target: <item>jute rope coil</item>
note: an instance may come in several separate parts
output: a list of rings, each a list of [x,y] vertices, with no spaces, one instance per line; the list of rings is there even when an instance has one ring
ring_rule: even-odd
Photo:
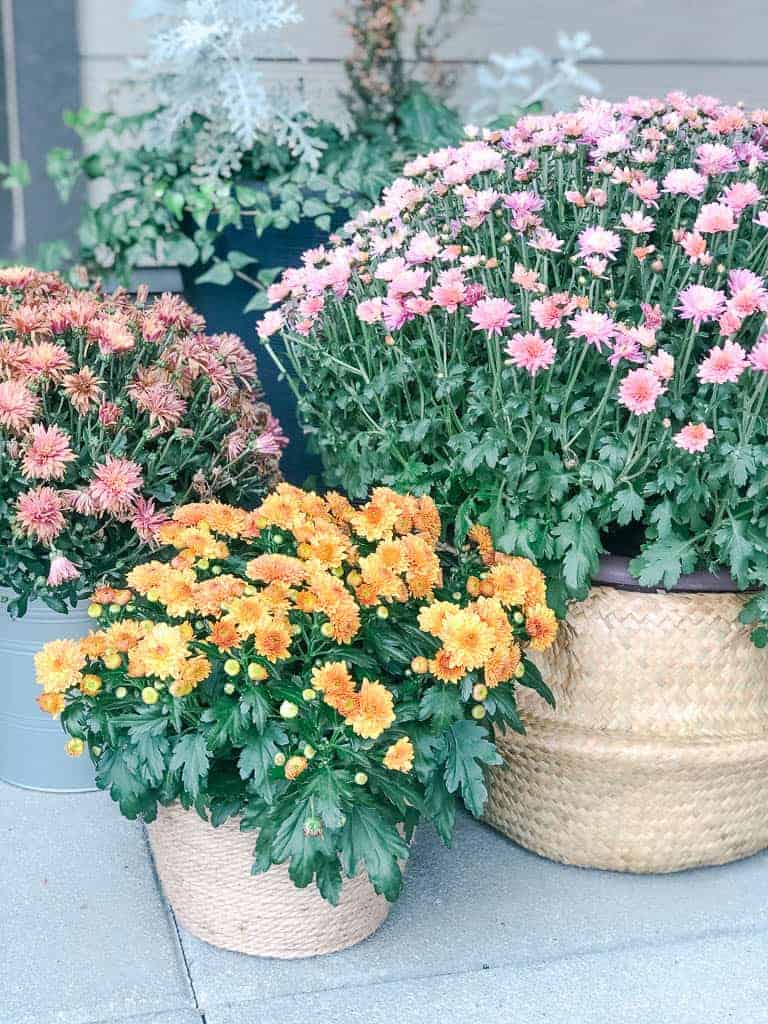
[[[746,598],[738,594],[638,593],[596,586],[585,601],[573,606],[559,642],[538,663],[554,693],[558,706],[552,711],[531,691],[519,691],[521,710],[529,733],[524,738],[510,732],[498,739],[505,764],[492,772],[486,818],[492,825],[522,845],[552,859],[577,865],[640,872],[664,872],[740,859],[768,846],[768,656],[751,643],[747,629],[736,620]]]
[[[333,907],[321,898],[314,884],[298,890],[288,876],[287,865],[273,865],[266,874],[250,875],[257,833],[240,831],[238,822],[231,820],[214,830],[194,812],[186,812],[179,803],[167,808],[159,808],[157,820],[147,826],[157,872],[167,898],[180,923],[193,934],[215,946],[253,955],[286,959],[307,957],[334,952],[358,943],[375,932],[387,918],[391,904],[375,893],[366,875],[344,880],[339,906]]]

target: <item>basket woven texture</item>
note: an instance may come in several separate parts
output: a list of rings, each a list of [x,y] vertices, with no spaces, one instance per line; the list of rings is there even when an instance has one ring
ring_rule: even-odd
[[[604,586],[593,588],[585,602],[574,605],[557,644],[537,661],[558,702],[553,711],[534,694],[522,688],[518,696],[528,732],[525,738],[510,732],[498,738],[505,763],[491,773],[486,820],[516,842],[551,859],[577,865],[635,872],[666,872],[740,859],[768,846],[768,656],[751,643],[747,629],[736,620],[746,598],[738,594],[637,593]]]
[[[366,875],[344,880],[339,905],[335,908],[322,899],[314,884],[298,890],[289,877],[286,865],[273,865],[266,874],[250,875],[256,838],[255,832],[241,832],[237,823],[231,820],[214,829],[193,812],[186,812],[179,803],[166,808],[159,808],[157,820],[147,826],[156,869],[167,898],[181,924],[193,934],[215,946],[257,956],[291,959],[331,953],[358,943],[376,931],[389,915],[390,903],[375,893]]]

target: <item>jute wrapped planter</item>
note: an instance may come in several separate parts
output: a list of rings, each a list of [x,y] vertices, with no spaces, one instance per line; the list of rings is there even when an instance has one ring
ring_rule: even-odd
[[[666,872],[736,860],[768,847],[768,653],[755,648],[737,617],[747,598],[733,591],[731,578],[696,575],[682,578],[674,592],[634,589],[623,559],[604,559],[598,582],[584,602],[573,605],[559,641],[538,663],[558,702],[554,711],[526,690],[518,694],[528,734],[499,737],[505,765],[493,771],[486,820],[521,845],[552,859],[576,865],[637,872]]]
[[[156,868],[166,896],[181,924],[196,936],[218,947],[258,956],[292,959],[331,953],[356,944],[374,933],[388,917],[391,904],[375,893],[366,875],[344,880],[339,906],[333,907],[321,898],[314,884],[302,889],[295,888],[285,865],[273,865],[266,874],[250,875],[257,833],[240,831],[238,823],[231,820],[215,830],[197,815],[176,804],[159,810],[157,820],[147,826]]]

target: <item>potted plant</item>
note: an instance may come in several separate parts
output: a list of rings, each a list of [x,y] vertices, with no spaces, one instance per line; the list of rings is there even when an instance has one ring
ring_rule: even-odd
[[[433,52],[472,5],[451,0],[441,5],[440,19],[418,21],[412,58],[406,65],[402,36],[418,13],[413,3],[355,3],[345,16],[355,47],[347,64],[348,94],[340,100],[326,95],[322,104],[303,87],[300,64],[290,80],[265,74],[264,56],[293,56],[282,37],[287,26],[302,19],[296,4],[281,0],[174,5],[145,0],[134,8],[155,27],[139,80],[127,83],[141,112],[128,116],[87,111],[65,114],[65,120],[82,137],[84,155],[59,147],[49,154],[49,172],[65,200],[79,179],[100,184],[103,197],[84,210],[77,259],[93,275],[111,275],[128,287],[138,266],[158,263],[179,265],[186,299],[216,329],[252,339],[260,313],[269,306],[267,290],[283,267],[300,265],[302,253],[327,241],[328,233],[360,209],[370,207],[407,155],[461,138],[460,120],[444,99],[452,80],[436,63]],[[320,469],[296,420],[293,396],[271,360],[255,345],[263,385],[291,443],[281,466],[287,479],[299,482]],[[327,107],[337,107],[335,121]]]
[[[259,394],[254,359],[233,336],[204,336],[204,321],[178,297],[165,295],[146,305],[119,293],[110,296],[71,289],[60,277],[23,267],[0,268],[0,644],[3,660],[3,695],[0,704],[0,778],[19,785],[69,789],[84,785],[90,777],[82,765],[64,758],[57,728],[28,706],[33,654],[49,637],[84,635],[90,624],[82,598],[141,559],[170,507],[198,495],[220,494],[243,501],[259,499],[275,479],[283,436]],[[43,694],[40,705],[55,714],[63,710],[57,694]]]
[[[663,100],[584,101],[576,113],[525,117],[509,130],[473,134],[464,144],[410,161],[370,216],[358,218],[348,237],[287,278],[286,299],[263,326],[264,337],[282,329],[302,416],[318,437],[329,482],[343,480],[353,495],[375,482],[434,494],[458,543],[474,519],[489,527],[502,550],[531,557],[548,572],[551,598],[564,616],[567,600],[581,599],[547,667],[558,702],[556,718],[530,708],[528,738],[503,741],[510,769],[498,772],[488,818],[521,842],[560,860],[635,870],[666,870],[743,856],[768,844],[766,729],[768,690],[764,646],[768,637],[768,457],[768,354],[766,266],[768,251],[768,114],[676,92]],[[507,811],[501,811],[505,778],[514,783]],[[331,266],[336,290],[325,286]]]
[[[486,532],[478,532],[479,550],[439,551],[440,520],[433,502],[380,488],[358,508],[334,492],[324,497],[282,484],[252,513],[212,501],[181,506],[158,532],[164,551],[130,571],[120,589],[90,608],[100,627],[80,641],[54,641],[37,656],[38,681],[67,706],[62,718],[72,752],[88,751],[96,763],[97,783],[117,801],[124,815],[146,819],[158,873],[176,915],[194,934],[218,946],[254,954],[291,958],[329,952],[362,940],[381,924],[401,889],[412,833],[421,820],[432,821],[447,844],[452,836],[456,796],[477,816],[485,804],[484,767],[499,761],[492,737],[493,724],[522,728],[516,710],[517,686],[532,687],[549,700],[551,695],[523,649],[548,647],[558,626],[546,603],[544,577],[529,561],[494,555]]]

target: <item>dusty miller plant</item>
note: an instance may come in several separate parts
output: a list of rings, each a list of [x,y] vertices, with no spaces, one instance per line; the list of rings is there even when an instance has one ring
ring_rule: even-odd
[[[508,55],[491,53],[487,64],[478,69],[476,79],[480,94],[471,108],[472,116],[478,118],[495,117],[512,107],[523,110],[537,105],[551,109],[571,109],[581,94],[599,94],[603,91],[600,82],[581,67],[579,62],[602,57],[604,52],[592,43],[590,33],[581,31],[570,37],[562,31],[556,35],[560,56],[552,59],[536,47],[523,47]]]
[[[207,155],[222,150],[230,155],[229,164],[236,163],[240,152],[249,149],[259,137],[270,136],[297,157],[316,167],[320,157],[321,144],[307,129],[307,115],[299,81],[289,85],[266,76],[262,64],[265,59],[295,55],[279,37],[287,26],[303,21],[297,6],[287,0],[137,0],[131,12],[135,18],[158,20],[162,28],[151,36],[147,56],[135,65],[147,77],[160,108],[152,124],[154,139],[159,145],[172,145],[180,128],[195,114],[208,119],[208,134],[204,139]],[[220,172],[221,161],[214,159],[215,174]],[[211,126],[215,126],[215,139],[210,137]],[[208,165],[202,153],[200,165]]]

